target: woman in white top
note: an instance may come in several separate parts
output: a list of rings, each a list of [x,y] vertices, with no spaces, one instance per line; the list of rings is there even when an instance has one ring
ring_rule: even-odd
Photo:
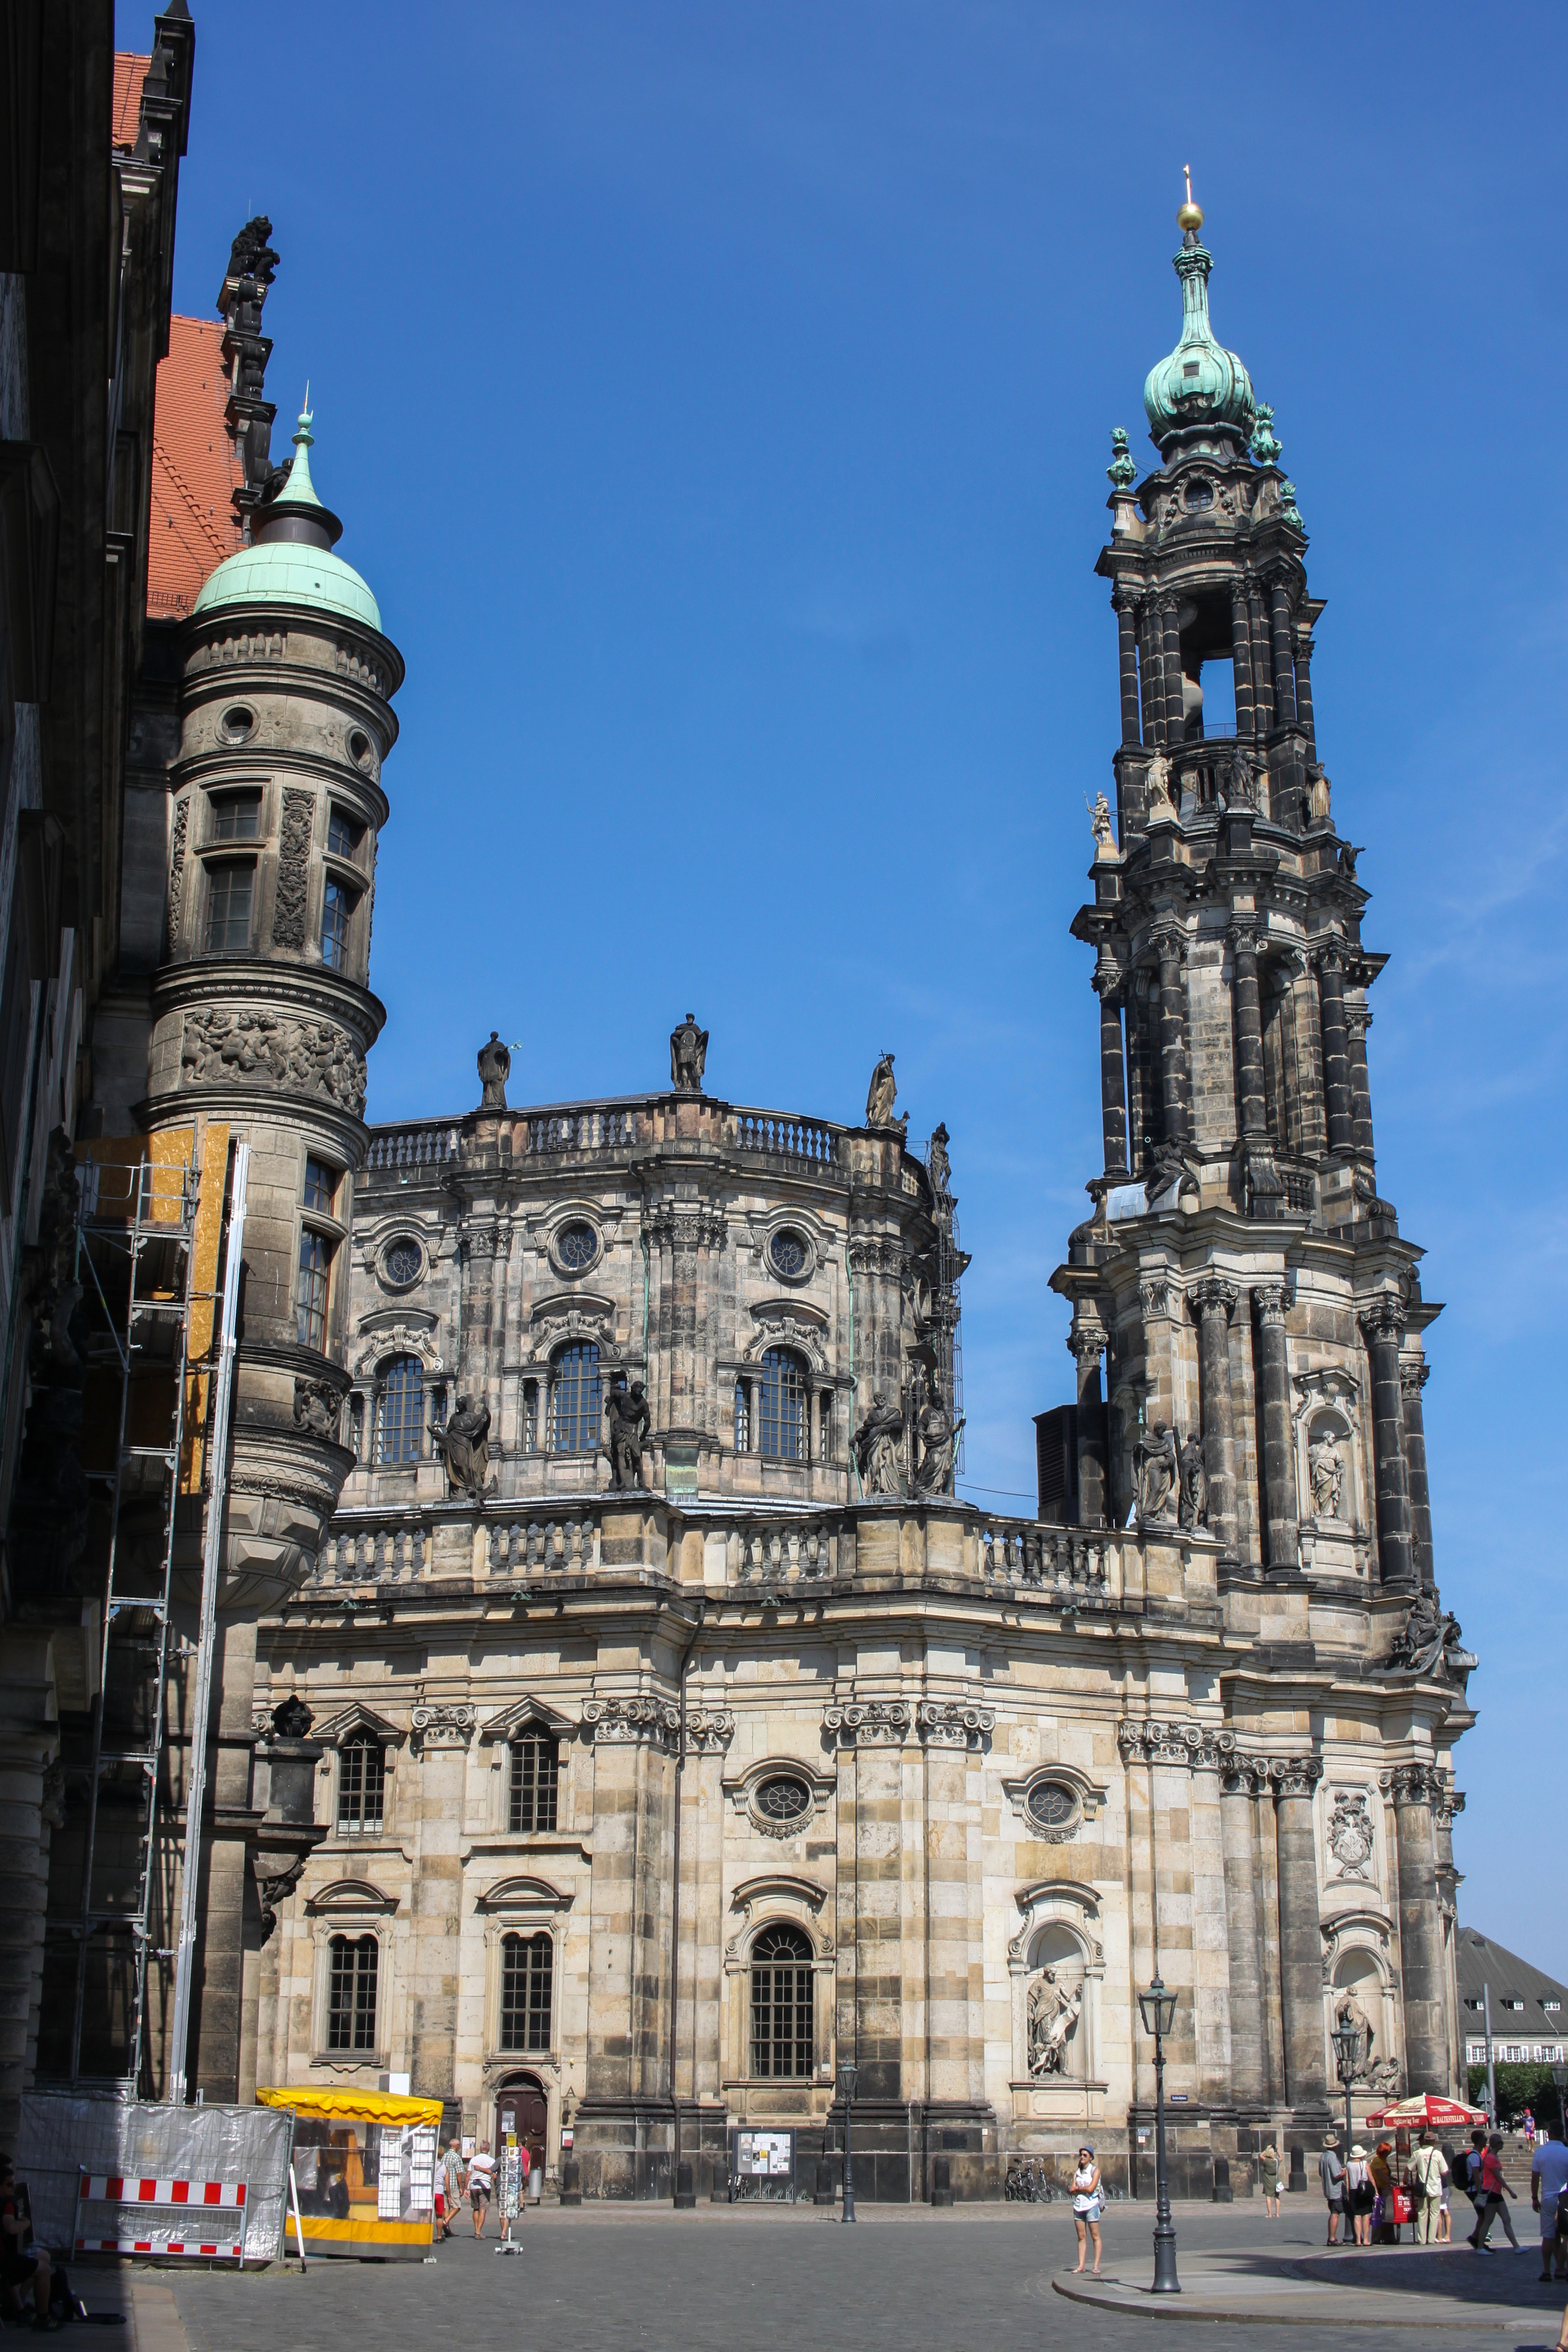
[[[1093,2240],[1093,2274],[1099,2276],[1101,2254],[1101,2238],[1100,2222],[1102,2202],[1101,2175],[1090,2146],[1079,2148],[1077,2166],[1072,2176],[1073,2209],[1079,2256],[1074,2274],[1084,2270],[1088,2240]]]
[[[481,2140],[468,2165],[468,2189],[476,2239],[482,2237],[485,2216],[493,2191],[495,2163],[488,2140]]]

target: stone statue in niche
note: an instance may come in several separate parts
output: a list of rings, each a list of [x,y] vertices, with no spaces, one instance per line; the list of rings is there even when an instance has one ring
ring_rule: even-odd
[[[1068,1992],[1058,1984],[1056,1969],[1047,1966],[1032,1979],[1026,1998],[1028,2043],[1028,2071],[1031,2076],[1065,2074],[1068,2043],[1072,2037],[1082,2009],[1081,1987]]]
[[[867,1128],[885,1128],[893,1125],[893,1108],[898,1091],[893,1073],[894,1055],[885,1051],[876,1065],[868,1088],[865,1121]]]
[[[1352,2025],[1358,2037],[1358,2061],[1355,2079],[1366,2079],[1371,2062],[1371,2054],[1374,2035],[1370,2017],[1352,1991],[1347,1991],[1335,2002],[1334,2014],[1336,2029],[1344,2024]]]
[[[482,1088],[480,1108],[503,1109],[507,1108],[505,1089],[510,1068],[510,1056],[508,1048],[499,1038],[499,1033],[492,1029],[489,1041],[478,1051],[477,1065]]]
[[[1331,821],[1331,781],[1326,772],[1321,766],[1314,766],[1310,772],[1310,780],[1308,795],[1308,817],[1310,824],[1327,823]]]
[[[950,1137],[944,1123],[939,1123],[931,1137],[928,1165],[933,1192],[939,1200],[949,1196],[951,1171],[947,1146]]]
[[[1345,1790],[1336,1793],[1327,1833],[1328,1846],[1344,1876],[1364,1877],[1374,1848],[1373,1831],[1366,1797],[1362,1791]]]
[[[609,1424],[608,1452],[612,1486],[618,1489],[640,1489],[644,1485],[642,1471],[642,1451],[652,1420],[643,1383],[636,1381],[628,1388],[614,1386],[605,1396],[604,1410]]]
[[[681,1024],[670,1034],[671,1085],[679,1091],[700,1092],[702,1085],[710,1033],[697,1027],[693,1014],[689,1012]]]
[[[1412,1605],[1405,1625],[1392,1645],[1383,1671],[1412,1674],[1417,1677],[1437,1675],[1458,1681],[1477,1664],[1473,1655],[1463,1651],[1459,1621],[1442,1610],[1436,1591],[1419,1594]]]
[[[956,1446],[964,1422],[962,1415],[956,1423],[943,1403],[935,1378],[931,1382],[929,1398],[915,1425],[921,1450],[914,1481],[917,1491],[925,1495],[949,1495],[952,1490]]]
[[[435,1450],[445,1461],[450,1497],[463,1496],[477,1500],[484,1495],[489,1480],[488,1442],[491,1416],[487,1406],[462,1393],[443,1431],[433,1432],[432,1441]]]
[[[1322,1519],[1340,1520],[1343,1466],[1332,1433],[1325,1427],[1310,1443],[1308,1459],[1315,1517]]]
[[[1179,1452],[1179,1492],[1178,1517],[1180,1526],[1190,1528],[1207,1525],[1206,1474],[1202,1447],[1194,1433],[1189,1433]]]
[[[1116,844],[1110,810],[1106,794],[1101,790],[1090,808],[1091,828],[1095,846],[1093,862],[1120,861],[1120,852]]]
[[[1156,1423],[1138,1431],[1134,1450],[1138,1517],[1142,1523],[1171,1517],[1171,1507],[1180,1484],[1180,1463],[1174,1430]]]
[[[1258,773],[1254,766],[1252,756],[1245,747],[1238,744],[1232,753],[1229,767],[1231,804],[1255,810],[1259,804]]]
[[[887,1402],[880,1390],[874,1391],[871,1406],[853,1437],[854,1454],[863,1493],[868,1496],[899,1496],[904,1492],[898,1451],[904,1429],[904,1417],[899,1404]]]

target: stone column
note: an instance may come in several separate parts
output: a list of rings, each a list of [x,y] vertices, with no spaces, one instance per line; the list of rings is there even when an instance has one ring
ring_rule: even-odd
[[[1238,581],[1233,583],[1231,604],[1232,654],[1237,737],[1244,741],[1252,738],[1256,730],[1249,625],[1245,582]]]
[[[1444,1793],[1441,1780],[1429,1763],[1420,1762],[1394,1767],[1391,1779],[1397,1832],[1400,1948],[1407,2093],[1413,2096],[1428,2090],[1450,2096],[1444,1995],[1444,1956],[1432,1807]]]
[[[1299,1526],[1293,1452],[1288,1339],[1284,1323],[1290,1296],[1284,1284],[1254,1285],[1251,1295],[1258,1340],[1258,1391],[1262,1407],[1262,1499],[1267,1535],[1267,1565],[1275,1571],[1297,1570],[1300,1563]]]
[[[1258,1860],[1255,1850],[1255,1793],[1259,1782],[1252,1764],[1235,1759],[1222,1775],[1221,1823],[1224,1856],[1230,1991],[1231,2097],[1237,2105],[1263,2105],[1268,2098],[1261,1964]]]
[[[1182,971],[1185,943],[1173,924],[1163,927],[1156,937],[1160,980],[1159,1024],[1160,1072],[1165,1141],[1182,1147],[1191,1139],[1191,1095],[1184,1019],[1184,992]]]
[[[462,1328],[458,1378],[459,1391],[488,1402],[491,1323],[493,1311],[493,1282],[497,1244],[497,1229],[493,1223],[478,1221],[467,1226],[462,1235]]]
[[[1435,1589],[1435,1567],[1428,1477],[1425,1444],[1422,1392],[1431,1369],[1421,1358],[1402,1358],[1400,1374],[1405,1452],[1410,1496],[1414,1561],[1421,1588],[1428,1592]]]
[[[1291,625],[1287,588],[1282,581],[1274,581],[1269,585],[1270,625],[1275,688],[1275,721],[1277,728],[1295,727],[1297,716],[1291,641]]]
[[[849,1262],[855,1283],[857,1394],[851,1402],[852,1429],[858,1427],[878,1391],[888,1403],[900,1402],[903,1373],[902,1321],[902,1246],[896,1234],[856,1231],[849,1243]]]
[[[1235,1557],[1237,1545],[1235,1443],[1231,1392],[1228,1333],[1230,1318],[1240,1296],[1237,1284],[1210,1274],[1194,1285],[1188,1294],[1199,1330],[1200,1406],[1210,1531],[1218,1538],[1226,1557]]]
[[[1163,674],[1167,743],[1178,746],[1184,739],[1184,723],[1179,626],[1175,601],[1168,598],[1160,607],[1163,657]]]
[[[417,1853],[410,1889],[411,1928],[407,1965],[408,2059],[414,2095],[448,2099],[453,2096],[460,1978],[459,1957],[463,1901],[462,1832],[465,1827],[468,1756],[476,1712],[468,1703],[418,1703],[412,1711],[409,1773],[418,1775],[415,1836]],[[399,1788],[400,1809],[409,1791]]]
[[[1227,1890],[1220,1778],[1221,1756],[1214,1736],[1205,1732],[1202,1748],[1193,1752],[1190,1797],[1190,1832],[1194,2021],[1199,2096],[1208,2105],[1227,2105],[1233,2101],[1233,2056]]]
[[[201,1854],[202,1882],[187,2059],[187,2078],[210,2102],[235,2103],[239,2096],[247,1951],[260,1951],[260,1908],[247,1854],[261,1817],[252,1805],[257,1634],[255,1615],[219,1615],[207,1763],[207,1832]]]
[[[1233,961],[1233,995],[1235,1024],[1235,1079],[1238,1130],[1244,1140],[1262,1139],[1268,1132],[1267,1100],[1262,1046],[1258,932],[1249,923],[1233,923],[1228,933]]]
[[[1295,661],[1296,696],[1299,723],[1305,732],[1309,757],[1316,758],[1315,730],[1310,681],[1310,660],[1313,648],[1313,638],[1310,625],[1302,623],[1295,630]]]
[[[1121,976],[1112,962],[1107,970],[1097,971],[1093,983],[1099,994],[1104,1170],[1106,1176],[1124,1176],[1128,1169],[1126,1092],[1121,999]]]
[[[1373,1019],[1364,1003],[1348,1003],[1346,1007],[1352,1113],[1352,1144],[1355,1153],[1370,1161],[1375,1156],[1365,1034]]]
[[[1248,598],[1256,729],[1258,734],[1265,735],[1271,731],[1275,723],[1275,709],[1268,632],[1262,594],[1257,583],[1248,583]]]
[[[1147,747],[1164,743],[1163,691],[1160,685],[1160,667],[1158,646],[1158,616],[1155,608],[1146,604],[1140,610],[1138,621],[1141,664],[1140,675],[1143,742]]]
[[[1287,2076],[1286,2101],[1293,2109],[1327,2105],[1329,2094],[1325,2049],[1322,1958],[1313,1796],[1323,1766],[1316,1757],[1271,1759],[1268,1769],[1276,1797],[1276,1828],[1279,1864],[1279,1954]]]
[[[1108,1457],[1105,1407],[1101,1393],[1100,1358],[1106,1344],[1105,1329],[1079,1306],[1075,1309],[1073,1328],[1066,1342],[1077,1363],[1077,1462],[1079,1524],[1089,1528],[1103,1525],[1107,1515]]]
[[[1350,1052],[1344,998],[1343,956],[1337,945],[1325,947],[1317,957],[1322,1034],[1328,1147],[1331,1153],[1350,1153],[1353,1140],[1352,1107]]]
[[[1385,1589],[1413,1592],[1416,1585],[1399,1353],[1406,1317],[1403,1300],[1392,1292],[1384,1292],[1360,1317],[1371,1370],[1375,1496],[1381,1580]]]
[[[1122,744],[1135,746],[1141,743],[1139,675],[1132,601],[1119,593],[1112,599],[1118,625]]]

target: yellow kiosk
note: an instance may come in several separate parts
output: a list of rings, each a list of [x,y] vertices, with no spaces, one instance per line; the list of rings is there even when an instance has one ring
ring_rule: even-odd
[[[436,2164],[441,2101],[343,2087],[258,2088],[257,2102],[291,2112],[294,2117],[292,2168],[305,2253],[378,2259],[422,2259],[434,2239]]]

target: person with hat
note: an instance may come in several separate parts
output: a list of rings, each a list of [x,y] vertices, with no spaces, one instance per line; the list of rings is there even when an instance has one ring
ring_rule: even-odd
[[[1258,2159],[1259,2183],[1264,2199],[1267,2217],[1278,2221],[1280,2216],[1280,2200],[1282,2189],[1279,2156],[1274,2145],[1270,2143],[1261,2150]]]
[[[1346,2166],[1346,2206],[1352,2221],[1354,2243],[1362,2247],[1371,2247],[1371,2220],[1376,2198],[1367,2151],[1363,2144],[1357,2143],[1351,2147]]]
[[[1333,2133],[1325,2137],[1319,2159],[1320,2177],[1327,2206],[1328,2222],[1327,2245],[1333,2246],[1340,2241],[1346,2207],[1346,2167],[1340,2152],[1338,2138]]]

